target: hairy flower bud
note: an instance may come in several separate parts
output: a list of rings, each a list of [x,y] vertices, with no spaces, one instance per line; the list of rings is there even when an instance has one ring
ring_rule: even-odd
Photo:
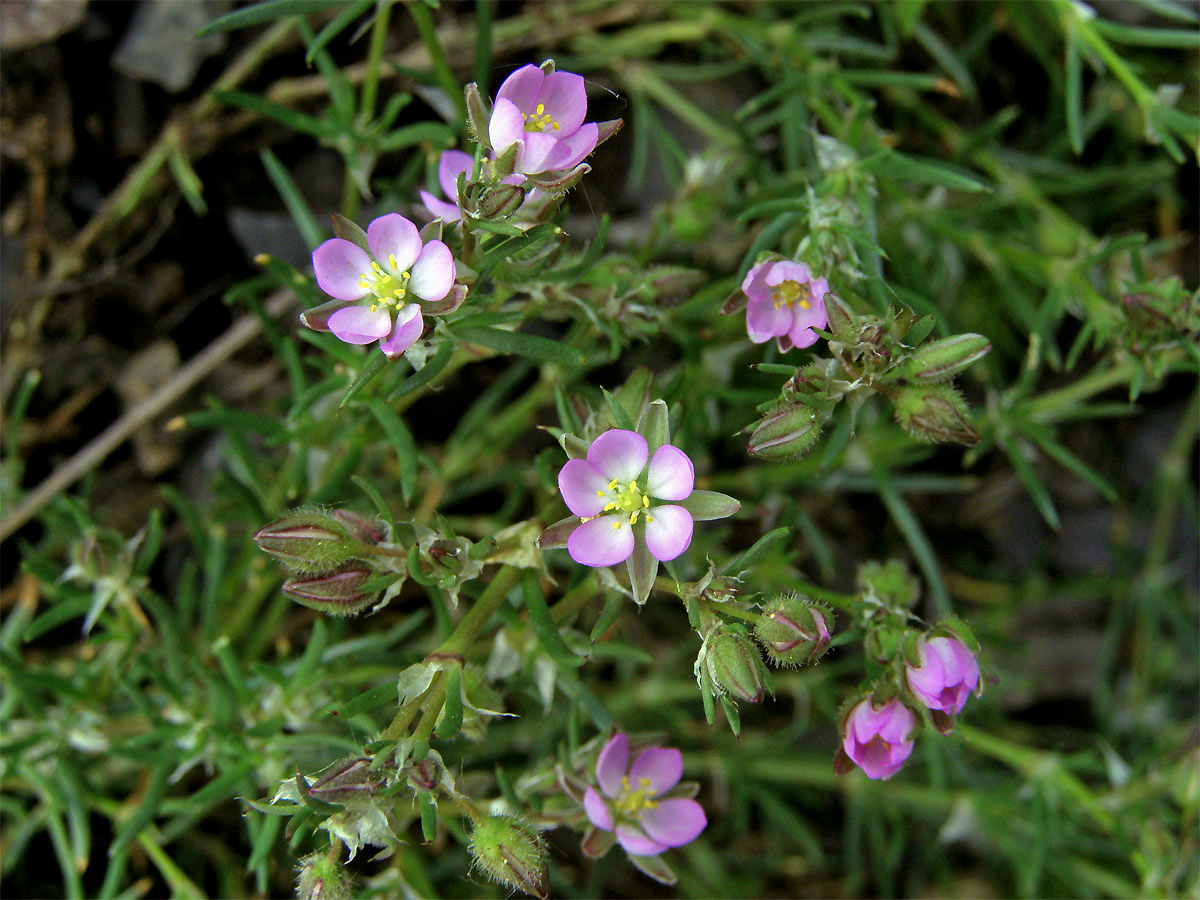
[[[956,335],[922,346],[900,366],[900,375],[909,382],[925,384],[945,381],[984,357],[991,350],[991,342],[981,335],[969,333]]]
[[[466,102],[468,123],[474,140],[490,152],[491,148],[488,132],[488,126],[491,115],[486,102],[482,98],[477,84],[473,82],[467,85],[464,92]]]
[[[331,572],[358,555],[360,543],[377,543],[360,524],[359,518],[337,511],[315,508],[298,510],[260,529],[253,537],[259,547],[296,572],[314,574]]]
[[[844,343],[857,342],[860,337],[860,322],[858,317],[845,301],[829,293],[825,299],[825,305],[829,329],[839,341]]]
[[[980,438],[970,422],[967,404],[956,390],[948,385],[926,385],[901,388],[894,399],[896,421],[914,438],[928,442],[952,442],[971,446],[978,443]]]
[[[730,630],[723,626],[719,626],[707,638],[702,652],[709,677],[721,693],[728,693],[738,699],[753,703],[761,702],[764,693],[763,678],[765,669],[757,649],[751,640],[744,634]]]
[[[376,600],[379,592],[363,590],[373,573],[362,564],[351,564],[340,569],[320,575],[289,579],[282,587],[283,592],[301,604],[331,615],[346,616],[358,613]]]
[[[501,183],[494,186],[485,188],[481,192],[476,203],[476,214],[479,219],[502,219],[506,218],[516,211],[525,200],[525,190],[519,185]]]
[[[540,836],[530,827],[518,819],[508,816],[490,816],[476,821],[470,848],[476,866],[498,883],[510,889],[519,890],[540,898],[547,897],[546,850]]]
[[[823,424],[820,412],[799,402],[780,407],[761,420],[754,428],[747,447],[749,454],[757,458],[773,460],[791,460],[802,456],[813,446],[820,434]]]
[[[312,798],[328,803],[347,805],[368,798],[387,786],[387,771],[383,766],[373,767],[373,760],[369,757],[351,757],[336,762],[316,781],[307,787],[306,793]]]
[[[339,861],[330,858],[327,853],[317,852],[303,858],[297,868],[296,900],[347,900],[350,896],[350,877]]]
[[[815,661],[826,652],[830,644],[833,622],[832,612],[827,608],[795,594],[785,594],[776,598],[767,606],[755,627],[755,634],[771,660],[777,665],[796,666]]]

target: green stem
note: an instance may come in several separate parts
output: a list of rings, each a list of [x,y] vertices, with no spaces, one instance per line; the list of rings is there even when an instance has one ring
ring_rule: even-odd
[[[438,38],[429,8],[420,0],[407,4],[430,57],[435,76],[451,101],[454,102],[461,118],[466,119],[466,104],[462,88],[452,72]]]
[[[366,72],[363,84],[360,106],[361,121],[365,124],[370,122],[375,113],[375,107],[378,91],[380,65],[386,40],[391,8],[393,0],[383,0],[379,5],[373,25]]]
[[[510,565],[504,565],[496,573],[478,600],[446,641],[436,650],[434,654],[445,655],[457,654],[463,655],[519,580],[520,576],[520,568]]]
[[[1130,357],[1110,369],[1092,373],[1073,383],[1045,394],[1027,404],[1025,409],[1032,420],[1051,423],[1058,412],[1071,409],[1095,394],[1130,381],[1135,370],[1144,365],[1143,359]],[[1181,350],[1175,349],[1163,355],[1164,372],[1172,370],[1183,358]]]
[[[586,580],[566,594],[550,608],[551,618],[557,626],[570,618],[598,594],[603,591],[594,574],[589,576]]]

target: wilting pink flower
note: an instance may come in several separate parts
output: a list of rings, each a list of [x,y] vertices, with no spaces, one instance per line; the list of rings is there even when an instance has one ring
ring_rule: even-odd
[[[753,342],[761,344],[775,337],[782,353],[794,347],[808,347],[817,341],[818,336],[813,329],[825,329],[827,321],[824,299],[829,290],[826,278],[814,279],[806,263],[784,260],[760,262],[748,272],[742,284],[742,291],[749,299],[747,310],[747,332]]]
[[[583,123],[587,108],[586,88],[582,77],[573,73],[556,71],[549,74],[531,63],[513,72],[499,88],[488,127],[489,137],[495,155],[500,158],[512,145],[517,144],[515,171],[528,175],[569,169],[575,166],[595,149],[599,136],[597,123]]]
[[[913,750],[912,734],[916,725],[916,717],[900,700],[893,698],[878,709],[873,705],[872,698],[866,698],[854,707],[843,721],[843,748],[847,756],[872,779],[888,779],[898,772]]]
[[[917,644],[921,663],[916,666],[908,665],[906,671],[908,686],[923,704],[931,709],[954,715],[961,711],[971,693],[978,690],[980,683],[980,669],[974,656],[962,641],[954,637],[937,636],[930,638],[921,638]]]
[[[457,204],[457,181],[460,174],[469,174],[472,170],[474,161],[472,156],[464,152],[456,150],[447,150],[442,153],[438,166],[438,181],[444,196],[449,199],[449,203],[424,190],[419,191],[422,202],[434,216],[449,224],[460,220],[462,213]]]
[[[566,549],[576,562],[593,567],[611,566],[624,561],[634,552],[635,538],[643,539],[652,556],[661,562],[675,559],[689,546],[693,531],[693,517],[685,508],[672,504],[662,505],[656,501],[681,501],[692,495],[695,469],[684,451],[665,443],[650,457],[646,438],[634,431],[612,429],[600,435],[590,446],[584,459],[569,459],[558,475],[559,489],[570,511],[581,518],[581,524],[569,535]]]
[[[344,238],[333,238],[322,243],[313,253],[313,264],[318,286],[335,299],[353,302],[329,315],[326,325],[340,340],[354,344],[367,344],[379,339],[381,350],[391,358],[400,355],[418,339],[424,329],[421,308],[415,300],[439,301],[449,293],[454,283],[455,269],[451,252],[443,242],[436,240],[423,243],[415,225],[403,216],[394,213],[382,216],[371,222],[366,232],[368,250]]]
[[[589,786],[585,792],[584,805],[588,819],[596,828],[615,833],[617,840],[628,853],[635,856],[653,856],[691,842],[703,831],[707,824],[705,812],[698,802],[686,797],[664,797],[680,780],[683,769],[681,752],[673,748],[652,748],[645,750],[630,764],[629,742],[626,735],[618,733],[604,746],[597,761],[596,776],[601,791]]]

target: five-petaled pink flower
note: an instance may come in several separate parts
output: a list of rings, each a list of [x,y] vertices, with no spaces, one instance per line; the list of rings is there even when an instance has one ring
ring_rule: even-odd
[[[652,748],[645,750],[630,764],[629,740],[625,734],[619,732],[604,746],[597,760],[596,776],[601,791],[589,786],[583,799],[587,818],[595,827],[615,834],[622,847],[632,856],[653,856],[691,842],[703,831],[707,824],[704,810],[696,801],[686,797],[664,797],[680,780],[683,769],[681,752],[673,748]]]
[[[859,702],[848,714],[843,723],[843,748],[847,756],[872,779],[888,779],[898,772],[913,750],[912,734],[916,726],[916,717],[899,699],[893,698],[877,709],[871,697]]]
[[[906,671],[908,686],[921,702],[930,709],[954,715],[961,711],[971,693],[978,690],[980,683],[980,670],[976,658],[961,640],[955,637],[937,636],[929,638],[922,637],[917,644],[921,664],[916,666],[908,665]]]
[[[460,221],[462,213],[457,204],[457,181],[460,174],[470,175],[474,161],[472,156],[462,151],[454,150],[447,150],[442,153],[438,166],[438,181],[444,195],[450,202],[443,200],[424,190],[419,191],[422,202],[435,218],[440,218],[447,224]]]
[[[582,77],[574,73],[554,71],[548,74],[537,66],[529,64],[513,72],[502,84],[498,91],[488,127],[489,137],[495,157],[501,157],[512,145],[517,144],[515,171],[527,175],[573,168],[595,149],[599,136],[597,123],[583,123],[587,108],[586,88]]]
[[[659,561],[672,561],[688,548],[693,534],[693,516],[683,507],[669,503],[664,505],[655,501],[683,501],[693,493],[694,466],[684,451],[665,443],[650,457],[646,438],[634,431],[612,429],[595,438],[584,459],[569,459],[558,475],[559,488],[570,511],[581,518],[581,524],[568,536],[567,551],[576,562],[595,567],[611,566],[627,560],[634,552],[635,535],[643,539],[651,555]]]
[[[784,260],[760,262],[748,272],[742,284],[742,291],[749,299],[747,310],[747,332],[753,342],[762,343],[776,337],[781,353],[794,347],[805,348],[816,342],[819,337],[813,329],[824,329],[828,322],[824,301],[829,289],[825,278],[814,279],[806,263]]]
[[[437,301],[446,297],[454,283],[455,269],[451,251],[443,242],[436,240],[423,243],[415,225],[405,217],[392,212],[371,222],[366,232],[367,250],[344,238],[333,238],[322,243],[313,253],[313,264],[317,282],[321,289],[338,300],[358,302],[335,311],[328,317],[327,328],[343,341],[354,344],[367,344],[380,339],[380,349],[389,357],[399,356],[420,337],[424,325],[420,306],[415,300]]]

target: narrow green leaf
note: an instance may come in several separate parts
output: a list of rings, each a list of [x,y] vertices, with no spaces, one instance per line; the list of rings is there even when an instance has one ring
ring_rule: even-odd
[[[555,662],[568,667],[579,667],[586,659],[576,654],[568,647],[554,623],[542,590],[537,572],[532,569],[524,569],[521,583],[523,600],[528,613],[531,627],[545,651]]]
[[[929,593],[935,609],[940,616],[949,615],[952,611],[948,592],[942,577],[940,567],[935,553],[917,518],[891,480],[891,473],[878,468],[874,473],[877,490],[881,499],[909,546],[926,580]]]
[[[230,12],[212,21],[196,32],[195,37],[200,38],[211,34],[233,30],[274,21],[292,16],[304,16],[324,9],[342,5],[345,0],[266,0],[264,2]]]
[[[333,140],[345,134],[344,128],[336,123],[301,113],[257,95],[246,92],[233,90],[212,91],[212,96],[217,101],[247,109],[277,121],[294,130],[319,138]]]
[[[461,731],[463,720],[462,669],[456,665],[449,668],[446,672],[446,686],[442,720],[437,731],[438,738],[449,739],[454,737]]]
[[[430,792],[426,791],[419,791],[418,795],[420,803],[420,815],[422,835],[426,842],[431,842],[436,839],[438,818],[437,807]]]
[[[540,361],[558,363],[571,366],[582,366],[587,360],[586,356],[578,349],[554,340],[531,334],[484,327],[470,327],[463,329],[454,329],[455,335],[464,341],[477,344],[499,352],[521,356]]]
[[[615,396],[602,386],[601,390],[606,402],[616,428],[624,430],[633,430],[634,426],[627,412]]]
[[[389,402],[394,402],[427,384],[445,369],[451,358],[454,348],[452,342],[446,341],[441,343],[432,358],[428,359],[423,367],[409,375],[391,394],[388,398]]]
[[[176,142],[171,145],[167,160],[169,168],[186,201],[197,216],[204,216],[207,212],[207,207],[202,195],[203,186],[197,174],[179,144]]]
[[[343,31],[356,19],[376,4],[374,0],[359,0],[348,6],[326,25],[322,29],[313,39],[309,41],[305,59],[306,64],[312,65],[316,54]]]
[[[260,153],[260,158],[274,187],[283,200],[294,223],[310,249],[315,249],[327,236],[290,174],[275,155],[269,149],[262,149]]]
[[[410,502],[416,489],[418,475],[416,447],[411,432],[394,410],[381,399],[369,402],[368,407],[388,438],[396,452],[399,470],[401,493],[406,504]]]
[[[1025,487],[1036,508],[1050,527],[1056,531],[1060,529],[1060,521],[1052,499],[1025,456],[1022,448],[1007,437],[998,435],[997,442],[1008,456],[1012,464],[1014,472]]]
[[[589,635],[590,642],[595,644],[612,626],[620,616],[624,608],[624,596],[613,592],[607,598],[600,614]]]
[[[1067,32],[1066,51],[1065,107],[1067,129],[1071,147],[1076,156],[1082,154],[1084,143],[1081,123],[1082,119],[1082,59],[1078,44],[1077,28],[1069,27]]]
[[[788,527],[783,527],[772,530],[757,540],[754,544],[724,568],[721,573],[735,575],[751,568],[760,560],[777,548],[790,540],[792,529]]]
[[[390,361],[387,356],[380,352],[370,352],[365,364],[349,388],[339,404],[339,409],[344,408],[348,402],[364,389],[372,380],[384,371]]]
[[[990,192],[991,188],[976,176],[950,164],[937,160],[914,157],[894,151],[861,160],[861,166],[871,173],[889,178],[945,187],[966,192]]]

